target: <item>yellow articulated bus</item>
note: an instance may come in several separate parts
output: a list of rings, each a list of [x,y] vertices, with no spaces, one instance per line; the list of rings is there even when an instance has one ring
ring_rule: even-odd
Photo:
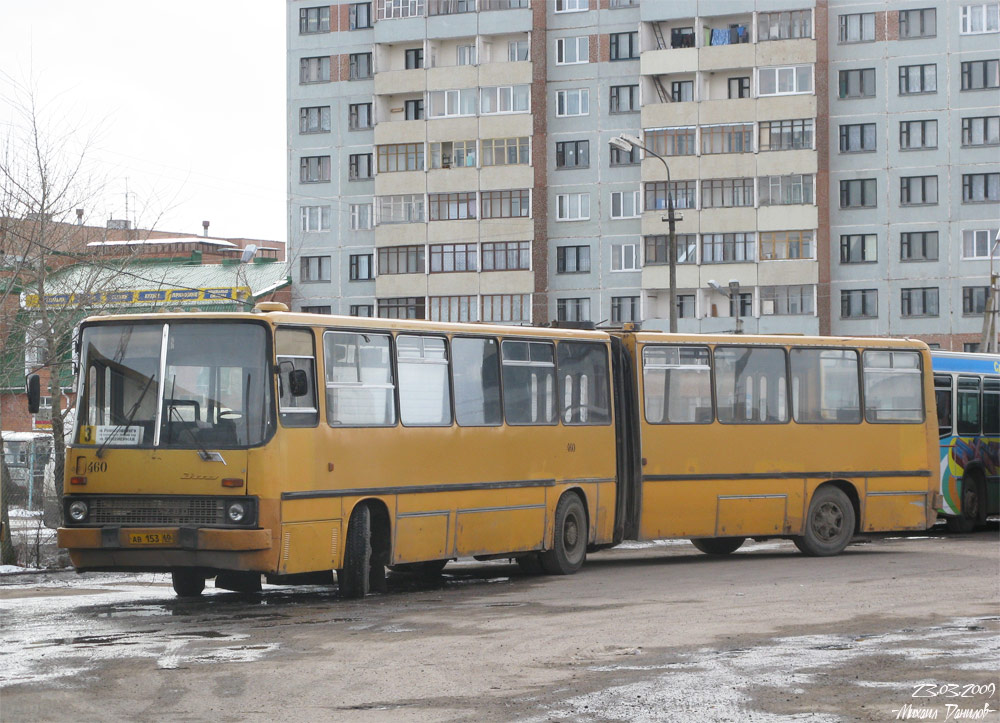
[[[936,433],[930,356],[921,342],[797,337],[714,336],[460,324],[289,313],[281,304],[260,304],[254,313],[121,315],[87,319],[80,328],[77,419],[67,454],[62,526],[57,537],[79,570],[170,571],[177,595],[198,596],[213,576],[217,588],[259,590],[263,574],[272,582],[334,580],[345,598],[385,588],[386,567],[434,574],[457,557],[514,558],[527,571],[568,574],[580,568],[587,553],[628,539],[689,538],[704,552],[726,555],[748,538],[791,538],[806,555],[836,555],[860,532],[927,529],[936,519]]]

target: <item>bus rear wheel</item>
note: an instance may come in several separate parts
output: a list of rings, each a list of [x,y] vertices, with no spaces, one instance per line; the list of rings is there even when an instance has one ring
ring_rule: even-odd
[[[811,500],[804,527],[804,535],[793,538],[793,542],[800,551],[809,556],[832,556],[841,553],[853,537],[855,522],[855,512],[851,501],[843,491],[833,486],[825,486],[818,489]]]
[[[183,569],[171,571],[172,584],[175,594],[179,597],[197,597],[201,595],[204,590],[206,579],[204,575],[196,570]]]
[[[546,573],[556,575],[572,574],[582,566],[586,556],[587,534],[586,514],[582,503],[577,495],[571,492],[563,495],[556,508],[553,548],[540,553],[539,558],[543,569]]]
[[[359,504],[353,511],[350,518],[346,540],[343,567],[337,570],[337,580],[339,588],[339,594],[342,598],[351,599],[363,598],[370,591],[369,576],[372,555],[371,534],[371,513],[366,504]]]
[[[718,538],[691,538],[691,543],[700,551],[707,554],[720,556],[730,554],[734,552],[742,546],[746,539],[745,537],[720,537]]]
[[[964,477],[961,482],[961,509],[959,515],[947,517],[946,522],[949,531],[959,533],[966,533],[974,531],[981,520],[980,511],[981,507],[984,503],[983,490],[978,479],[972,476]]]

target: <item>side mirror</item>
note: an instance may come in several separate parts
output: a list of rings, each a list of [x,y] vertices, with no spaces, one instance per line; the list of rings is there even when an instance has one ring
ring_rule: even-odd
[[[298,397],[305,396],[309,391],[309,383],[307,371],[300,369],[294,369],[288,374],[289,386],[289,391],[293,397]]]
[[[40,377],[36,374],[32,374],[27,377],[26,385],[28,408],[29,413],[34,414],[38,413],[40,406]]]

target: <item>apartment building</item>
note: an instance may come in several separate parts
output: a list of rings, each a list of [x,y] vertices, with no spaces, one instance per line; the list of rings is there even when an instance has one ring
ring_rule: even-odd
[[[984,153],[957,154],[942,142],[939,152],[905,154],[889,141],[890,129],[936,100],[940,133],[961,127],[977,99],[969,136],[992,142],[990,55],[992,4],[981,6],[978,39],[962,34],[958,5],[926,3],[939,19],[937,39],[913,36],[907,16],[902,40],[899,5],[784,0],[672,2],[664,0],[384,0],[317,6],[306,0],[288,0],[290,207],[296,307],[335,313],[397,317],[539,323],[555,320],[619,323],[641,320],[645,328],[666,328],[670,302],[666,210],[669,193],[678,212],[677,304],[680,330],[934,335],[946,348],[975,323],[979,291],[970,291],[970,313],[942,321],[895,302],[903,280],[934,275],[951,308],[966,291],[965,274],[988,274],[988,259],[962,256],[954,238],[970,231],[974,252],[996,211],[995,159]],[[889,95],[889,74],[931,55],[959,88],[958,52],[969,54],[977,94],[957,90],[913,100]],[[936,175],[952,200],[936,206],[892,203],[902,179]],[[941,253],[932,263],[906,264],[899,256],[901,223],[913,223],[913,234],[938,230]],[[608,141],[623,134],[640,137],[651,153],[614,151]],[[871,66],[886,92],[854,97],[855,87],[870,81]],[[975,201],[964,203],[946,179],[964,178]],[[854,144],[870,139],[872,121],[885,141],[855,153]],[[899,173],[901,156],[914,165],[912,176]],[[855,263],[857,248],[882,250]],[[878,199],[854,209],[858,193]],[[912,51],[913,63],[903,63],[896,56]]]

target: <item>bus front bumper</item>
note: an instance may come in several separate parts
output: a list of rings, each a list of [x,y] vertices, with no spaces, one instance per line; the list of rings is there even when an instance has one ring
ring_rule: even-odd
[[[271,529],[256,529],[250,530],[183,527],[141,528],[107,527],[99,528],[70,528],[60,527],[57,532],[58,547],[74,550],[129,550],[133,551],[170,550],[231,552],[265,550],[272,546]]]

